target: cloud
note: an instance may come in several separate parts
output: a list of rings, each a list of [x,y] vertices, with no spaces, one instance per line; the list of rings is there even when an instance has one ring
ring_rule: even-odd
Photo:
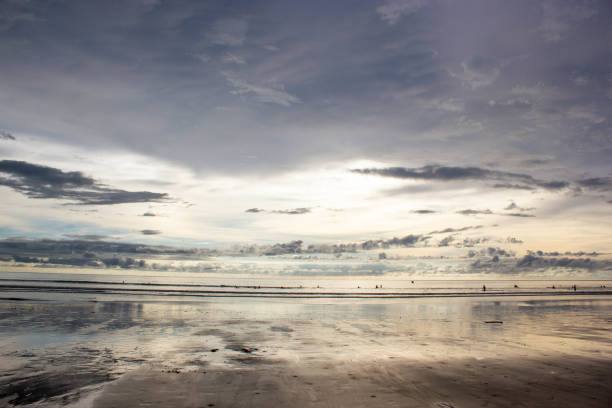
[[[514,202],[509,203],[504,209],[506,211],[517,210],[522,212],[531,211],[535,209],[536,208],[526,208],[520,207]]]
[[[235,88],[230,93],[237,95],[245,95],[252,94],[258,100],[265,103],[272,103],[287,107],[301,102],[299,98],[286,92],[282,88],[280,89],[274,88],[267,86],[251,84],[241,79],[235,78],[224,72],[225,79]]]
[[[457,72],[449,71],[450,75],[462,81],[465,86],[474,89],[486,86],[492,84],[499,76],[501,72],[499,65],[490,59],[481,56],[477,56],[461,62],[461,71]]]
[[[589,258],[572,258],[568,257],[556,258],[557,257],[547,258],[528,254],[517,260],[516,265],[519,268],[543,268],[560,267],[567,268],[590,269],[599,269],[602,265],[601,263],[594,261]],[[606,261],[605,265],[609,267],[610,263]]]
[[[500,189],[524,190],[531,191],[536,190],[536,188],[531,186],[515,184],[507,183],[498,183],[493,185],[493,188]]]
[[[10,132],[6,131],[0,131],[0,140],[16,140],[16,138]]]
[[[535,215],[522,213],[506,213],[501,215],[516,217],[522,217],[526,218],[531,217],[535,217]]]
[[[154,213],[150,212],[146,212],[142,214],[142,216],[147,217],[153,217],[158,216]]]
[[[477,226],[467,226],[459,228],[448,228],[441,230],[436,230],[428,233],[427,235],[440,234],[450,233],[461,232],[474,229],[480,229],[484,227],[485,226],[479,225],[475,225]]]
[[[156,245],[151,245],[136,243],[127,243],[112,241],[81,239],[62,240],[44,239],[5,239],[0,241],[0,254],[30,254],[42,257],[49,256],[56,256],[60,254],[87,253],[106,253],[137,254],[162,255],[183,255],[187,256],[202,255],[217,253],[217,251],[204,248],[185,248]]]
[[[247,63],[246,62],[244,58],[238,55],[230,53],[226,53],[223,57],[222,60],[224,63],[233,64],[243,65]]]
[[[299,240],[295,240],[288,243],[279,243],[274,245],[268,249],[263,252],[264,255],[270,256],[288,254],[295,254],[302,253],[302,247],[303,241]]]
[[[245,212],[250,213],[256,213],[265,212],[265,210],[263,209],[258,208],[254,207],[255,208],[250,208],[246,210],[245,211]]]
[[[376,9],[382,20],[386,21],[390,25],[396,24],[402,17],[412,15],[428,4],[426,0],[388,0]]]
[[[295,254],[331,254],[354,253],[360,250],[366,251],[394,247],[414,247],[420,242],[427,240],[429,237],[414,234],[410,234],[400,238],[396,237],[388,239],[381,239],[369,240],[358,242],[352,242],[329,244],[311,244],[304,248],[302,240],[297,240],[286,243],[279,243],[269,246],[250,246],[242,250],[241,253],[261,254],[270,256],[272,255]]]
[[[497,247],[488,247],[480,250],[479,251],[471,250],[468,253],[468,257],[472,258],[476,256],[503,257],[512,257],[516,254],[512,251]]]
[[[4,1],[0,3],[0,32],[10,30],[20,23],[25,22],[36,22],[38,19],[32,9],[28,7],[28,1]]]
[[[435,211],[426,209],[422,209],[420,210],[415,210],[411,211],[412,213],[419,214],[432,214],[437,212]]]
[[[70,238],[75,240],[92,241],[101,241],[110,239],[113,238],[107,235],[89,234],[63,234],[68,238]]]
[[[539,250],[535,251],[530,251],[529,249],[528,254],[530,255],[542,257],[543,256],[555,257],[562,256],[575,256],[579,257],[586,256],[598,256],[602,254],[596,252],[574,251],[564,251],[566,252],[553,251],[547,252]]]
[[[515,237],[508,237],[506,240],[507,243],[514,244],[522,244],[523,242],[523,241]]]
[[[282,214],[296,215],[309,213],[311,212],[311,208],[307,208],[303,207],[302,208],[298,208],[285,210],[276,210],[272,211],[273,213]]]
[[[438,246],[441,247],[446,247],[450,245],[455,239],[456,238],[452,235],[450,235],[446,237],[439,241]]]
[[[214,23],[211,30],[208,35],[209,41],[214,45],[233,47],[241,46],[245,42],[248,25],[246,21],[242,19],[232,18],[222,19]]]
[[[464,238],[463,241],[455,242],[454,246],[458,248],[473,247],[490,241],[490,239],[486,237],[481,237],[477,238]]]
[[[161,231],[157,230],[147,229],[145,229],[140,231],[142,235],[156,235],[161,234]]]
[[[526,174],[493,170],[477,167],[444,166],[440,165],[427,165],[419,168],[409,168],[399,167],[377,168],[352,169],[351,172],[360,174],[373,175],[404,179],[444,181],[480,180],[485,181],[511,181],[521,183],[516,187],[531,189],[537,187],[543,188],[549,190],[558,190],[569,187],[569,183],[565,181],[543,181]]]
[[[128,203],[158,202],[167,201],[169,197],[164,193],[156,193],[145,191],[138,191],[134,192],[111,188],[102,184],[78,171],[67,172],[51,167],[28,163],[24,161],[2,160],[0,164],[0,185],[6,186],[31,198],[40,199],[58,199],[71,201],[83,205],[108,205]]]
[[[551,43],[555,43],[560,41],[566,37],[568,32],[575,26],[592,17],[597,14],[597,10],[591,8],[589,3],[585,1],[575,1],[569,2],[556,0],[546,1],[541,3],[542,11],[542,21],[540,25],[539,30],[544,40]]]
[[[612,190],[612,177],[597,177],[593,178],[590,178],[578,180],[576,183],[581,187],[589,189],[601,191],[605,191]]]
[[[567,116],[571,119],[584,121],[593,125],[599,125],[606,121],[605,117],[592,111],[587,108],[578,106],[574,106],[567,110]]]
[[[532,159],[527,159],[521,160],[521,164],[525,166],[531,166],[535,167],[545,165],[550,163],[552,161],[549,159],[534,158]]]
[[[492,210],[486,209],[480,210],[470,209],[466,209],[464,210],[456,211],[457,214],[466,215],[479,215],[477,214],[488,215],[493,214]]]

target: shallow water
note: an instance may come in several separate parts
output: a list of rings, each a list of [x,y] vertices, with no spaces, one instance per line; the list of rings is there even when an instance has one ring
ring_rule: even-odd
[[[383,359],[403,359],[438,362],[462,359],[529,358],[548,356],[569,356],[612,360],[612,298],[607,296],[489,297],[390,299],[301,299],[205,298],[199,301],[168,301],[166,297],[153,300],[81,301],[78,294],[51,301],[0,301],[0,365],[5,368],[0,383],[0,401],[7,405],[37,403],[49,406],[76,403],[105,384],[138,367],[155,366],[164,370],[197,371],[213,368],[238,368],[269,364],[294,364],[364,362]]]
[[[472,360],[570,358],[607,364],[612,360],[612,294],[610,281],[492,280],[406,280],[297,279],[216,277],[176,273],[163,276],[141,273],[131,275],[76,273],[57,269],[45,272],[2,272],[0,281],[0,406],[28,405],[45,406],[88,406],[105,385],[144,366],[171,373],[286,366],[317,367],[386,361],[420,361],[427,367]]]

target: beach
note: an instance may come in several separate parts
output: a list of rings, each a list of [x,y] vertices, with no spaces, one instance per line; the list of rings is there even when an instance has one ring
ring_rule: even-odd
[[[381,406],[438,407],[576,407],[608,407],[612,402],[612,299],[609,295],[471,296],[389,299],[296,298],[170,297],[114,296],[85,299],[82,295],[56,294],[43,300],[8,294],[0,303],[1,323],[0,363],[5,369],[0,381],[0,406],[30,406],[113,407],[127,406],[226,407],[290,406],[342,407]]]

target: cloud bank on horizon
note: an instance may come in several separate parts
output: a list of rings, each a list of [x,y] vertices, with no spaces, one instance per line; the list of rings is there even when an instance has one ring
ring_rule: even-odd
[[[581,241],[584,250],[606,252],[612,245],[612,48],[612,3],[602,0],[489,1],[391,0],[343,2],[209,1],[77,1],[7,0],[0,5],[0,53],[3,63],[0,81],[0,158],[0,237],[112,236],[135,241],[177,245],[218,246],[249,242],[265,245],[301,240],[318,244],[391,240],[395,237],[427,237],[430,231],[460,231],[467,219],[481,223],[483,236],[516,237],[517,243],[552,251],[570,251]],[[482,237],[449,237],[445,247]]]

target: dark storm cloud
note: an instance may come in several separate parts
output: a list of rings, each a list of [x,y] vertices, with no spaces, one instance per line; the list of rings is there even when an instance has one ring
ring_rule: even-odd
[[[158,202],[169,200],[168,194],[143,191],[128,191],[111,188],[77,171],[65,172],[59,169],[41,165],[29,163],[24,161],[2,160],[0,164],[0,184],[11,188],[31,198],[40,199],[58,199],[71,201],[83,205],[107,205],[129,203]]]
[[[256,213],[265,212],[265,210],[263,209],[258,208],[254,207],[255,208],[250,208],[246,210],[245,211],[245,212],[250,213]]]
[[[0,130],[0,140],[16,140],[16,138],[9,132]]]
[[[299,215],[309,213],[311,212],[311,208],[302,207],[300,208],[291,209],[283,210],[278,210],[270,211],[273,213],[282,214],[295,215]]]
[[[568,187],[569,183],[565,181],[548,181],[540,180],[526,174],[494,170],[477,167],[443,166],[438,165],[429,165],[418,168],[392,167],[382,168],[351,169],[351,172],[361,174],[403,179],[435,181],[447,182],[454,181],[469,181],[473,180],[484,181],[502,181],[520,183],[516,186],[523,186],[527,188],[542,188],[548,190],[559,190]]]
[[[147,229],[145,229],[140,231],[142,235],[156,235],[161,234],[161,231],[157,230]]]

